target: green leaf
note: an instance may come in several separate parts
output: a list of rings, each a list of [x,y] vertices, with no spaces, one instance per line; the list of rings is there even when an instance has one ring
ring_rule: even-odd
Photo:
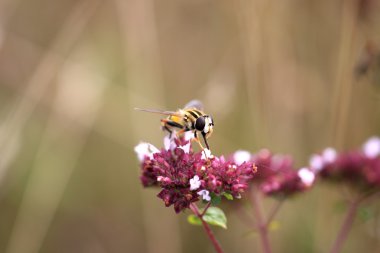
[[[221,227],[225,229],[227,229],[227,219],[222,209],[221,209],[217,207],[209,207],[203,217],[203,220],[207,222],[208,224]]]
[[[224,191],[223,196],[228,200],[233,200],[234,198],[232,195],[232,194],[225,192]]]
[[[197,216],[193,214],[191,216],[190,214],[187,218],[188,222],[193,225],[202,225],[202,223],[201,219]]]
[[[221,196],[217,195],[213,193],[211,193],[211,204],[215,206],[220,204],[221,202]]]
[[[206,212],[203,216],[203,220],[209,224],[214,226],[218,226],[227,229],[227,219],[224,213],[220,208],[216,207],[209,207]],[[197,216],[193,214],[189,215],[187,219],[190,224],[195,225],[202,225],[202,223],[201,219]],[[198,210],[202,213],[203,211],[202,209]]]

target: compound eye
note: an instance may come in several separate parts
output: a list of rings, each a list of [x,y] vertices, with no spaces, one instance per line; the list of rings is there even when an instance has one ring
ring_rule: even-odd
[[[205,119],[202,115],[201,117],[197,118],[195,125],[195,129],[199,131],[203,131],[205,126]]]

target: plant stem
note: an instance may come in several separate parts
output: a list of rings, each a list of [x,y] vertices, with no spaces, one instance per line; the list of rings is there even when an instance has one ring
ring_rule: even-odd
[[[208,202],[203,211],[201,214],[201,217],[203,217],[210,206],[211,204],[211,202]]]
[[[280,199],[282,200],[278,200],[275,204],[270,213],[270,214],[267,219],[266,224],[267,227],[271,225],[270,224],[281,207],[284,201],[284,199]]]
[[[224,253],[223,248],[222,250],[221,246],[215,237],[210,227],[207,223],[207,222],[203,220],[204,211],[202,214],[201,214],[196,204],[195,203],[191,203],[190,206],[190,208],[196,216],[200,218],[202,222],[202,224],[205,230],[217,253]],[[205,209],[209,207],[209,205],[205,207]]]
[[[243,224],[248,225],[249,223],[249,226],[256,228],[256,224],[253,218],[249,215],[248,214],[241,204],[240,204],[235,207],[236,208],[237,216],[241,221]]]
[[[257,187],[253,187],[253,188],[250,195],[251,195],[251,200],[253,205],[254,213],[262,245],[263,251],[265,253],[271,253],[272,251],[270,245],[268,234],[268,230],[267,223],[264,219],[262,212],[261,200],[258,194],[260,194],[259,189],[258,191]]]
[[[352,201],[350,204],[348,211],[336,238],[336,239],[330,251],[330,253],[336,253],[340,252],[341,248],[342,248],[343,244],[347,238],[349,231],[351,228],[360,203],[361,199],[357,199],[359,200]]]

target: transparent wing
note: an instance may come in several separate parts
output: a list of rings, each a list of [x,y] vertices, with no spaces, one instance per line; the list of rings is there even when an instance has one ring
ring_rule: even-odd
[[[203,111],[203,103],[201,101],[197,100],[192,100],[184,106],[184,109],[194,108],[199,110]]]
[[[136,110],[146,112],[159,114],[171,116],[171,115],[181,117],[182,115],[180,113],[172,111],[167,111],[155,109],[149,109],[133,108]]]

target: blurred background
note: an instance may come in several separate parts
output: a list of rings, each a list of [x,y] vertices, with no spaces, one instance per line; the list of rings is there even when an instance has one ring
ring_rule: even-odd
[[[302,1],[298,0],[273,1],[255,0],[115,0],[111,1],[91,0],[0,0],[0,252],[10,253],[65,252],[128,252],[167,253],[214,252],[202,228],[187,225],[185,213],[177,214],[156,197],[157,189],[143,189],[139,180],[139,165],[132,148],[141,141],[147,141],[161,148],[164,134],[160,129],[160,116],[134,111],[134,107],[175,110],[196,97],[204,102],[206,112],[214,116],[215,130],[209,142],[215,155],[229,154],[241,148],[254,152],[265,147],[273,151],[292,155],[300,167],[306,165],[310,154],[329,146],[342,150],[359,146],[369,137],[380,133],[380,2],[375,0]],[[319,185],[311,191],[287,201],[277,218],[279,227],[270,233],[275,252],[327,252],[336,234],[344,213],[339,206],[341,195],[336,187]],[[233,209],[224,204],[229,221],[229,230],[213,229],[227,252],[259,252],[260,246],[257,234],[240,221]],[[343,252],[380,252],[380,224],[375,218],[368,220],[358,219]],[[373,203],[368,209],[375,214],[380,210]],[[266,200],[269,207],[273,200]]]

